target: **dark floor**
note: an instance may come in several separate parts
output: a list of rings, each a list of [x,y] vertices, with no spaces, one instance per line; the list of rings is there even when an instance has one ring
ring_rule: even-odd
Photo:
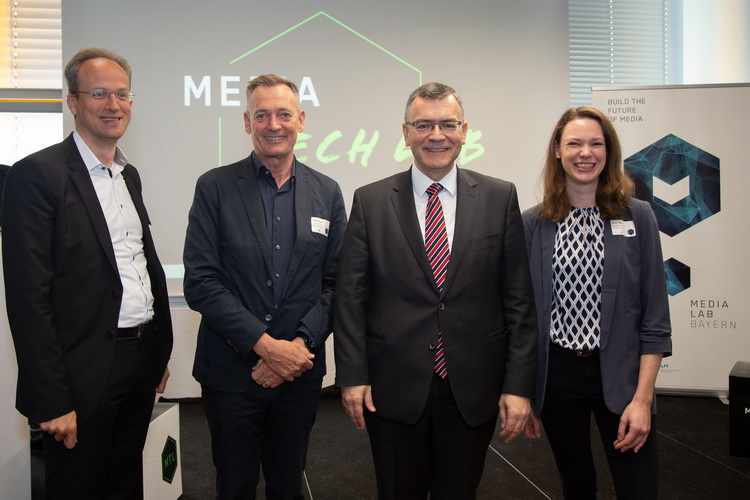
[[[750,458],[729,456],[729,407],[716,398],[658,396],[658,431],[661,475],[660,484],[660,499],[750,499]],[[324,392],[311,438],[306,474],[309,490],[304,492],[308,500],[351,500],[376,498],[372,463],[366,431],[357,431],[345,415],[339,399],[331,392]],[[560,484],[546,439],[531,440],[521,437],[506,445],[495,436],[488,452],[485,471],[477,497],[481,499],[562,499]],[[183,486],[182,500],[206,500],[214,497],[214,473],[210,456],[210,440],[202,403],[180,403],[181,443],[181,459]],[[599,499],[615,499],[602,450],[596,449],[597,466],[601,472],[599,482]],[[41,471],[44,462],[36,456],[32,461],[33,499],[42,499]],[[258,498],[264,498],[261,487]]]

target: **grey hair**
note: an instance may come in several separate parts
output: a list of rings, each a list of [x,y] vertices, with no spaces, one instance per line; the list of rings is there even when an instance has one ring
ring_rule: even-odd
[[[462,115],[463,117],[464,111],[462,100],[459,94],[451,87],[445,84],[435,82],[431,82],[422,85],[413,91],[408,97],[405,109],[404,122],[408,122],[408,115],[409,109],[415,98],[419,97],[425,99],[431,99],[438,100],[450,95],[454,96],[461,110]]]
[[[290,88],[296,99],[299,105],[299,91],[297,86],[289,79],[273,74],[264,74],[254,78],[248,82],[246,90],[246,95],[248,102],[248,111],[249,109],[249,103],[251,95],[255,89],[261,86],[267,86],[284,85]]]

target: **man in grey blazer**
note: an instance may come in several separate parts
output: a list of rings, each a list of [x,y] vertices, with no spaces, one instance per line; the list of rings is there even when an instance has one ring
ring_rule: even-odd
[[[117,145],[130,121],[132,103],[130,66],[125,59],[103,48],[90,48],[79,51],[66,66],[67,106],[75,118],[75,131],[64,140],[17,162],[7,174],[3,203],[3,255],[7,309],[18,362],[17,409],[44,432],[46,490],[48,499],[93,499],[108,498],[137,499],[143,497],[142,454],[156,393],[163,391],[169,374],[167,366],[172,346],[172,331],[165,275],[157,256],[142,195],[140,176]]]
[[[244,160],[208,171],[199,178],[189,218],[184,254],[185,273],[184,290],[188,306],[202,314],[193,373],[200,384],[212,439],[213,460],[217,471],[217,498],[254,498],[262,463],[267,498],[300,499],[309,434],[314,423],[325,367],[325,340],[332,330],[331,313],[339,251],[347,219],[339,184],[296,160],[293,153],[298,133],[304,130],[305,114],[299,107],[299,93],[295,83],[275,75],[260,75],[247,85],[248,106],[244,116],[246,132],[252,136],[254,151]]]
[[[431,82],[416,89],[408,99],[402,133],[414,156],[412,169],[356,190],[342,252],[334,313],[336,385],[341,387],[344,407],[357,428],[368,428],[380,498],[426,498],[428,490],[433,498],[474,498],[481,477],[486,454],[499,411],[503,440],[510,441],[522,432],[531,411],[536,369],[536,320],[521,219],[513,184],[455,166],[468,129],[459,95],[450,86]],[[441,257],[428,248],[436,231],[444,243]]]

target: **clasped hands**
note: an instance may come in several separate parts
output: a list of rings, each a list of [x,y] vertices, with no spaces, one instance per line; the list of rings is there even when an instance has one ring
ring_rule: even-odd
[[[265,332],[255,345],[254,350],[261,358],[253,368],[251,376],[255,382],[265,388],[276,388],[284,382],[290,382],[312,368],[315,355],[309,352],[302,339],[298,337],[291,341],[275,339]]]

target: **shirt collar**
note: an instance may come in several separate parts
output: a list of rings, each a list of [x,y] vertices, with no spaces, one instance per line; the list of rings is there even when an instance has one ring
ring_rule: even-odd
[[[251,154],[251,158],[255,171],[256,175],[260,175],[263,172],[268,171],[267,167],[264,165],[254,151]],[[293,160],[290,179],[295,179],[296,169],[296,165],[297,161],[295,156]]]
[[[411,174],[412,183],[415,194],[419,197],[423,197],[427,189],[435,182],[419,170],[412,165]],[[450,172],[438,182],[451,196],[455,196],[457,191],[457,167],[454,163],[454,165]]]
[[[73,137],[79,152],[88,171],[90,171],[100,166],[109,167],[108,165],[103,165],[80,136],[77,131],[73,131]],[[121,172],[126,164],[128,163],[128,159],[119,147],[117,146],[113,164],[112,167],[112,174],[115,175]]]

